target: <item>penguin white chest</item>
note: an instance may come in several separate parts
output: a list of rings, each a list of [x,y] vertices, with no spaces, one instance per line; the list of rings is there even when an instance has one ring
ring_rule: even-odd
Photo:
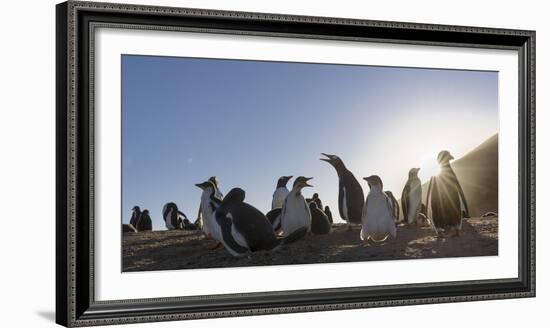
[[[172,207],[167,214],[165,218],[165,224],[168,230],[170,230],[174,229],[174,226],[173,226],[171,221],[172,213],[174,210]]]
[[[289,193],[289,190],[285,187],[279,187],[274,191],[273,195],[272,204],[272,208],[270,209],[282,208],[284,204],[285,199]]]
[[[362,222],[361,239],[366,241],[369,237],[377,240],[383,240],[389,236],[396,237],[396,228],[389,200],[385,194],[380,190],[372,190],[367,197],[366,207],[364,206],[362,214]]]
[[[308,232],[311,231],[311,213],[309,207],[302,194],[289,193],[285,200],[281,216],[281,225],[285,236],[289,235],[298,229],[304,227],[308,228]]]
[[[210,193],[204,191],[201,197],[201,211],[203,223],[203,232],[218,241],[222,241],[222,234],[221,229],[215,218],[215,212],[210,203]]]

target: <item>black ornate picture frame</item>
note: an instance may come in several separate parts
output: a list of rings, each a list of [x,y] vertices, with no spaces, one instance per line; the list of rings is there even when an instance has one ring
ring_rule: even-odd
[[[72,1],[57,4],[56,47],[56,163],[56,227],[56,322],[65,326],[83,326],[300,312],[335,310],[361,308],[528,297],[535,297],[535,32],[531,31],[333,18],[251,13]],[[362,286],[325,289],[177,297],[152,299],[124,299],[109,301],[98,301],[94,296],[95,277],[94,272],[94,99],[90,90],[93,86],[93,41],[95,28],[99,26],[123,26],[127,28],[176,31],[187,31],[281,37],[392,43],[407,45],[424,45],[512,50],[517,52],[519,60],[519,101],[518,105],[519,131],[518,147],[519,151],[519,206],[517,214],[519,229],[518,278],[379,286]]]

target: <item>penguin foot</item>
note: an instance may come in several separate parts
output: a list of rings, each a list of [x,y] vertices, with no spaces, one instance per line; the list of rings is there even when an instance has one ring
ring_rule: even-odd
[[[221,249],[221,246],[223,246],[221,242],[218,242],[208,247],[209,250],[216,250]]]

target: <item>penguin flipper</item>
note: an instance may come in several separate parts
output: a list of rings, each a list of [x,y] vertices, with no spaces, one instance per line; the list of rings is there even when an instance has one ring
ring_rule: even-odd
[[[408,222],[408,217],[407,219],[408,213],[408,200],[410,192],[410,183],[408,180],[403,190],[401,199],[403,216],[403,220],[406,222]]]

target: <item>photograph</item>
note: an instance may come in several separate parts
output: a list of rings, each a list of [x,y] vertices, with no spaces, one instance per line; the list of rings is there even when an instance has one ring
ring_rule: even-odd
[[[121,54],[122,123],[121,158],[122,199],[120,219],[122,238],[122,271],[127,272],[279,265],[402,260],[499,255],[499,178],[499,71],[493,71],[252,60]]]

